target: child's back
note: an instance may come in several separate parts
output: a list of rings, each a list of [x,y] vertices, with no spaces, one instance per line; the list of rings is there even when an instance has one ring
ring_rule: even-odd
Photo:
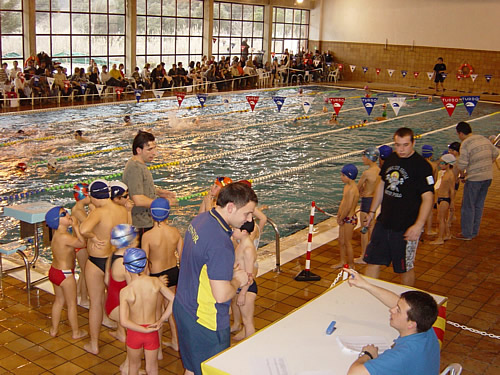
[[[176,227],[171,227],[164,222],[154,226],[155,227],[143,235],[143,247],[147,254],[149,251],[150,269],[151,273],[158,273],[176,266],[177,264],[177,258],[175,252],[179,248],[179,243],[183,242],[179,232]],[[180,247],[182,248],[182,243]]]

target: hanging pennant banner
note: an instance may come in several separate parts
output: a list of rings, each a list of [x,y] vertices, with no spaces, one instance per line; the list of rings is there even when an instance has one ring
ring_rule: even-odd
[[[450,117],[451,117],[460,99],[459,97],[443,97],[445,96],[441,97],[443,104],[445,107]]]
[[[414,73],[414,78],[418,78],[419,74],[419,72],[414,72],[413,75]]]
[[[339,113],[345,101],[345,98],[332,97],[327,100],[331,103],[336,114],[339,115]]]
[[[284,105],[285,97],[281,96],[273,96],[272,98],[275,103],[277,106],[278,112],[280,112],[283,105]]]
[[[83,83],[80,84],[81,93],[84,94],[85,94],[86,88],[87,88],[87,84]]]
[[[186,94],[183,92],[176,92],[175,95],[177,99],[179,107],[180,107],[184,99]]]
[[[381,71],[381,69],[380,68],[376,68],[376,74],[379,75]]]
[[[456,75],[457,80],[460,81],[462,77],[462,74],[458,73]]]
[[[198,93],[197,96],[198,99],[202,108],[204,108],[204,106],[208,97],[208,94],[206,93]]]
[[[154,96],[157,100],[159,102],[161,97],[163,96],[164,91],[160,90],[153,89],[153,94]]]
[[[434,72],[427,72],[428,79],[431,80],[433,78]]]
[[[352,73],[353,73],[356,68],[356,65],[350,65],[351,74]]]
[[[99,95],[101,95],[105,86],[101,84],[96,84],[96,88]]]
[[[362,67],[363,71],[363,73],[366,73],[368,71],[368,67]]]
[[[230,99],[229,98],[225,98],[223,99],[223,103],[226,109],[227,108],[228,108],[230,103]]]
[[[217,39],[215,38],[212,39],[213,43],[216,43]]]
[[[251,108],[252,112],[253,112],[256,105],[259,99],[259,96],[246,96],[246,98]]]
[[[51,77],[47,77],[47,79],[49,86],[50,90],[52,90],[53,84],[55,80],[55,79]]]
[[[370,116],[374,106],[376,103],[378,99],[377,97],[373,98],[361,98],[361,100],[367,112],[368,116]]]
[[[465,108],[471,117],[472,113],[476,106],[479,101],[480,97],[481,96],[462,96],[460,98],[464,104]]]
[[[392,77],[393,74],[395,70],[393,69],[387,69],[387,71],[390,77]]]
[[[122,87],[116,87],[114,88],[116,95],[117,93],[118,101],[121,97],[121,95],[124,90],[124,88]]]
[[[405,78],[407,74],[407,71],[405,70],[401,70],[401,75],[402,73],[403,78]]]
[[[473,82],[475,82],[475,81],[478,76],[478,74],[471,74],[470,76]]]
[[[135,89],[134,91],[137,102],[138,104],[140,101],[140,99],[142,94],[142,90],[138,89]]]
[[[314,60],[314,66],[317,68],[319,65],[320,64],[320,60]]]
[[[488,74],[484,76],[487,82],[489,83],[492,78],[492,75],[490,74]]]
[[[65,80],[63,81],[65,90],[66,92],[71,86],[71,82],[69,80]]]
[[[396,116],[398,116],[399,112],[401,108],[404,104],[406,99],[406,97],[390,97],[388,98],[387,98]]]
[[[35,86],[39,86],[40,77],[36,75],[34,75],[33,78],[33,82]]]
[[[441,75],[443,79],[443,80],[447,78],[448,73],[442,72]]]
[[[339,70],[343,70],[343,66],[344,68],[343,64],[338,64],[338,66]]]
[[[312,104],[312,100],[310,98],[304,97],[302,99],[302,103],[305,114],[307,114],[308,113],[310,109]]]

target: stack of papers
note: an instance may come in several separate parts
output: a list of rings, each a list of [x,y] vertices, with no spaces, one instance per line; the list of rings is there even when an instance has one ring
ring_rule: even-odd
[[[387,342],[386,338],[381,336],[338,336],[337,339],[339,343],[343,348],[359,353],[364,346],[372,344],[378,347],[378,352],[379,354],[391,348],[391,344]]]

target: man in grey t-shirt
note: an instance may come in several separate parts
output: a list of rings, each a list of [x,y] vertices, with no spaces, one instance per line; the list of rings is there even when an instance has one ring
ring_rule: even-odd
[[[152,201],[158,197],[169,199],[171,205],[173,205],[175,198],[175,193],[155,187],[152,175],[146,164],[152,162],[156,154],[156,144],[154,135],[148,132],[139,131],[134,139],[132,148],[133,152],[133,156],[126,164],[123,175],[123,182],[129,187],[129,194],[135,205],[132,210],[132,223],[139,231],[139,241],[141,240],[142,234],[153,227],[153,221],[149,211],[150,206]]]

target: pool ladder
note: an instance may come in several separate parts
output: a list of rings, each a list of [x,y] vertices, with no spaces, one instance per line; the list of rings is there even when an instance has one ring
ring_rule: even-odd
[[[273,270],[277,273],[281,273],[280,264],[280,236],[278,228],[276,224],[271,218],[267,217],[267,223],[269,223],[272,227],[275,233],[275,241],[276,261],[276,268]]]

